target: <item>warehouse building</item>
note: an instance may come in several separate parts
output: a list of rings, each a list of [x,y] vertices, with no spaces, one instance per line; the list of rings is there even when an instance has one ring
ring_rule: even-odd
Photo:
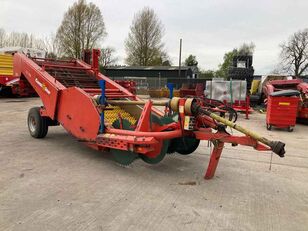
[[[106,67],[104,70],[106,76],[111,77],[149,77],[153,78],[157,77],[166,78],[187,78],[189,79],[198,78],[198,69],[195,67],[182,66],[180,70],[178,66],[112,66],[110,67]]]

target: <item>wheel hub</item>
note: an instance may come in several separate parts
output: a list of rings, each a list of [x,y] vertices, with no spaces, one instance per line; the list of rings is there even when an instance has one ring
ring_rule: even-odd
[[[36,122],[34,117],[32,116],[30,116],[28,121],[28,125],[31,132],[35,132],[36,128]]]

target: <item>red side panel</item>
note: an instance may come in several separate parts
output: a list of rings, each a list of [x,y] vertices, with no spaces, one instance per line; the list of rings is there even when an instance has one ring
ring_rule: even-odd
[[[300,111],[299,109],[298,118],[307,119],[308,119],[308,108],[303,107],[303,109],[302,107]]]
[[[13,80],[16,79],[16,78],[10,75],[0,75],[0,85],[6,85],[8,82]]]
[[[46,72],[39,66],[29,58],[22,54],[16,53],[14,56],[14,65],[13,72],[15,77],[20,77],[21,75],[25,76],[25,77],[40,97],[46,109],[46,113],[50,118],[54,119],[55,117],[57,99],[59,90],[66,88],[62,85]]]
[[[100,123],[100,119],[99,114],[91,99],[85,92],[80,89],[76,87],[72,87],[61,91],[59,98],[58,105],[57,119],[66,130],[79,139],[84,140],[91,140],[95,141],[99,130]]]
[[[272,96],[268,97],[267,111],[266,118],[267,124],[272,125],[279,127],[284,127],[295,126],[298,107],[299,98],[297,97],[270,97]]]

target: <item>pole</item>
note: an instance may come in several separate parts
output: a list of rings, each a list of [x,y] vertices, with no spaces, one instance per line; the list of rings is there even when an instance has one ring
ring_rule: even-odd
[[[144,105],[148,102],[146,101],[136,101],[120,100],[107,100],[106,102],[111,105]],[[164,106],[169,103],[169,100],[165,101],[152,101],[152,105],[159,106]]]
[[[180,44],[179,59],[179,68],[178,77],[181,77],[181,60],[182,46],[182,39],[180,39]]]
[[[230,78],[229,84],[230,82],[229,86],[230,84],[230,94],[231,108],[233,105],[233,97],[232,84],[232,78]]]
[[[104,106],[106,101],[105,90],[106,90],[105,85],[105,80],[99,80],[99,85],[101,89],[102,93],[102,94],[99,100],[99,104]],[[104,131],[104,110],[102,110],[100,117],[100,133],[103,133]]]
[[[245,107],[246,117],[244,118],[249,119],[249,112],[250,102],[250,98],[249,94],[247,94],[246,99]]]
[[[169,90],[169,98],[172,99],[173,97],[173,92],[174,84],[172,83],[167,83],[167,86]]]

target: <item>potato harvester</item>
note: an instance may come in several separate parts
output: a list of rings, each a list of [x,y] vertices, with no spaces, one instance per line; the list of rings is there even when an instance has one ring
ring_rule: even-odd
[[[209,107],[197,98],[181,98],[173,97],[165,101],[143,101],[98,71],[98,59],[100,54],[99,50],[93,50],[91,65],[79,60],[63,60],[32,58],[20,53],[14,54],[14,75],[28,82],[41,98],[44,106],[31,108],[28,115],[28,126],[31,137],[42,138],[47,135],[48,127],[62,125],[69,133],[88,146],[97,150],[110,152],[118,163],[126,166],[139,158],[150,164],[156,164],[163,160],[166,154],[175,153],[186,155],[193,153],[198,147],[201,140],[207,140],[213,143],[213,148],[204,178],[209,179],[213,177],[225,143],[231,143],[233,147],[239,144],[249,146],[260,151],[272,151],[283,158],[285,152],[284,148],[285,144],[279,141],[271,141],[252,132],[236,124],[230,120],[218,116],[213,107]],[[229,134],[226,130],[227,126],[239,131],[245,135],[239,136]],[[158,110],[155,106],[161,106],[165,110]]]

